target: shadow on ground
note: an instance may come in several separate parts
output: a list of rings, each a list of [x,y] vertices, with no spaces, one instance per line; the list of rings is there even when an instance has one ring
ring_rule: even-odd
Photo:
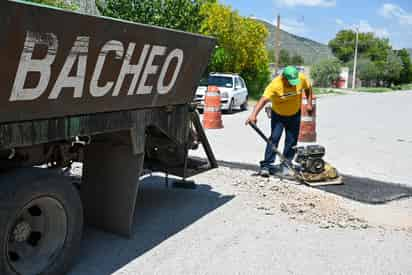
[[[70,274],[75,275],[109,275],[120,269],[143,254],[157,246],[175,234],[181,231],[201,218],[225,204],[234,198],[234,196],[225,196],[212,190],[209,185],[198,185],[195,190],[168,188],[164,185],[165,179],[162,177],[155,176],[146,178],[141,182],[136,209],[134,227],[135,232],[133,237],[129,240],[88,227],[85,229],[80,256],[77,264]]]
[[[412,188],[396,183],[386,182],[368,178],[365,178],[348,175],[342,175],[344,183],[343,185],[334,185],[319,187],[313,187],[328,192],[353,200],[370,204],[383,204],[388,202],[405,198],[412,197]],[[251,164],[246,164],[233,162],[219,161],[219,165],[225,167],[239,169],[245,169],[253,171],[259,171],[259,166]]]

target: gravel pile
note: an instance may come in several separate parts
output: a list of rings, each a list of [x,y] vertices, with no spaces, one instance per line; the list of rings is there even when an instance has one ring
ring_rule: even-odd
[[[274,215],[280,212],[286,214],[292,220],[302,221],[314,224],[318,224],[320,228],[326,229],[333,228],[364,229],[371,227],[366,221],[351,214],[346,208],[342,206],[341,198],[306,186],[298,185],[294,182],[285,180],[281,181],[276,178],[263,178],[256,175],[250,171],[221,167],[208,175],[210,181],[211,176],[218,180],[233,185],[239,192],[244,193],[246,192],[255,194],[259,197],[256,204],[256,208],[262,211],[267,215]]]

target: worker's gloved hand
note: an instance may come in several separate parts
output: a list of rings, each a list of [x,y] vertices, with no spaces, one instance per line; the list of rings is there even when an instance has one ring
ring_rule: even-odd
[[[246,119],[245,125],[249,125],[250,123],[257,124],[257,118],[256,116],[252,114],[252,116],[251,114],[247,120]]]

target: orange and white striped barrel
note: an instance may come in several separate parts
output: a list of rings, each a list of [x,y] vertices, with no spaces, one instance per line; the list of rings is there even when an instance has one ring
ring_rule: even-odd
[[[223,125],[221,111],[221,96],[218,87],[214,86],[208,86],[208,89],[205,95],[204,107],[203,124],[204,128],[209,129],[219,129],[223,128]]]
[[[299,142],[316,142],[317,137],[316,128],[316,98],[314,94],[313,93],[312,100],[312,111],[310,114],[307,109],[308,104],[308,100],[305,93],[302,94],[301,117],[301,122],[299,136]]]

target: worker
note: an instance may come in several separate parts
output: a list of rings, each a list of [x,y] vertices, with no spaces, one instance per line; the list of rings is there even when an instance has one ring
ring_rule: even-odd
[[[272,102],[271,121],[271,141],[273,145],[277,147],[284,128],[286,135],[284,149],[283,153],[286,159],[291,163],[294,157],[300,129],[301,113],[300,113],[302,98],[302,92],[305,92],[308,102],[307,109],[309,113],[312,111],[312,96],[313,92],[311,84],[309,80],[303,73],[300,73],[295,66],[289,66],[284,69],[282,74],[274,78],[265,90],[262,96],[251,114],[246,121],[246,126],[250,123],[257,123],[257,117],[266,104]],[[260,175],[264,177],[268,177],[275,167],[273,165],[277,156],[268,143],[265,151],[264,160],[260,162]],[[279,173],[283,176],[287,176],[291,174],[286,165],[281,165]]]

